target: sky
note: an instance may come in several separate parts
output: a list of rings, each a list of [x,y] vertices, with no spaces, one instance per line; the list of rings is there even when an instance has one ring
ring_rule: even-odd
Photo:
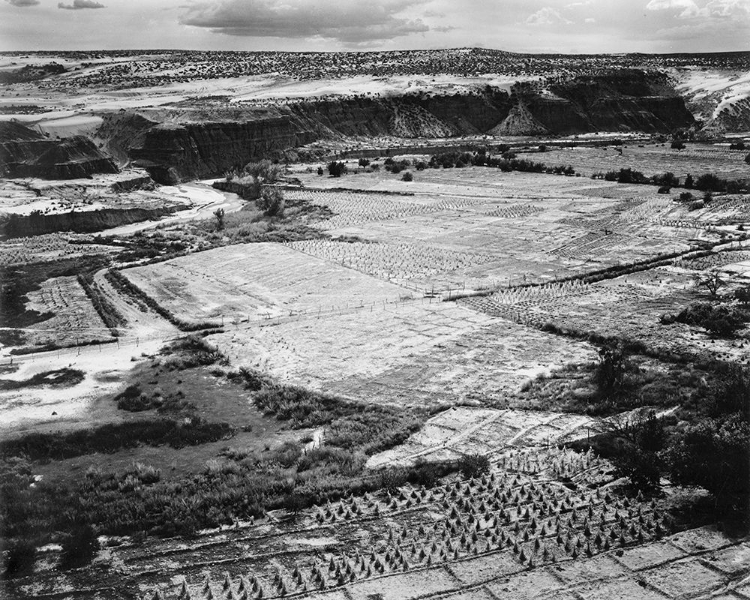
[[[317,51],[426,49],[468,47],[482,47],[518,52],[589,53],[643,52],[648,53],[734,51],[750,50],[750,0],[100,0],[0,0],[0,51],[25,50],[165,49]]]

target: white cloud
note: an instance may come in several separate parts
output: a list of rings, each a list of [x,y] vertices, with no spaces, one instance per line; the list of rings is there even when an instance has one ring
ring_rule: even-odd
[[[596,23],[596,19],[590,17],[585,19],[585,23],[587,23],[591,24]]]
[[[58,9],[73,10],[92,9],[96,9],[105,8],[105,6],[93,0],[74,0],[72,4],[65,4],[61,2],[57,4]]]
[[[39,0],[5,0],[10,4],[17,7],[28,7],[38,5],[40,4]]]
[[[544,26],[559,24],[571,24],[573,22],[563,17],[558,11],[551,7],[544,7],[527,17],[526,24]]]
[[[693,0],[651,0],[646,7],[649,10],[681,10],[678,17],[683,19],[694,18],[720,18],[743,17],[750,15],[750,0],[711,0],[701,7]]]
[[[333,39],[352,44],[381,40],[389,40],[397,37],[426,32],[431,29],[419,18],[409,19],[401,14],[408,9],[426,2],[426,0],[356,0],[326,5],[314,0],[298,0],[294,2],[283,0],[224,0],[190,5],[180,21],[183,25],[209,29],[214,32],[237,36],[291,38],[295,39],[316,38]]]

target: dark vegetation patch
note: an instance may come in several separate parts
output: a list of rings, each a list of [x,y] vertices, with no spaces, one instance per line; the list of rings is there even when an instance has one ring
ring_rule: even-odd
[[[675,316],[669,315],[662,316],[661,323],[668,324],[678,322],[703,328],[710,333],[718,337],[730,338],[750,320],[750,313],[742,308],[728,305],[709,302],[694,302]]]
[[[115,453],[121,450],[146,445],[156,446],[167,445],[173,448],[179,448],[201,444],[231,437],[234,431],[228,423],[208,423],[199,419],[175,421],[160,418],[158,419],[131,421],[123,423],[105,425],[91,429],[66,433],[30,433],[20,438],[0,442],[0,456],[4,458],[23,457],[33,461],[59,460],[94,453]]]
[[[350,494],[400,486],[407,482],[429,486],[459,467],[455,464],[425,464],[370,473],[364,467],[368,455],[396,445],[420,427],[429,414],[424,410],[371,406],[278,383],[250,369],[232,370],[219,366],[224,358],[203,338],[188,335],[139,368],[126,388],[112,402],[139,413],[134,420],[75,433],[31,434],[0,444],[0,533],[17,552],[14,556],[23,564],[25,541],[39,544],[54,541],[70,546],[70,561],[61,566],[79,565],[91,556],[91,535],[190,535],[201,529],[262,515],[270,509],[287,508],[292,519],[299,509]],[[193,453],[190,465],[176,473],[168,462],[177,456],[171,448],[182,448],[178,454]],[[163,448],[160,468],[138,463],[140,455],[156,457],[156,447]],[[322,428],[324,444],[311,447],[311,428]],[[179,392],[183,404],[164,415],[172,394]],[[84,473],[83,454],[104,453]],[[233,435],[232,446],[219,446],[217,441]],[[49,473],[35,483],[34,473]],[[123,465],[119,455],[127,455],[129,462]],[[102,463],[114,466],[109,471],[101,468]],[[170,390],[157,395],[157,388]]]
[[[0,391],[6,391],[40,386],[63,387],[71,387],[83,381],[85,377],[84,372],[77,369],[64,368],[62,369],[54,370],[38,373],[30,378],[23,380],[0,379]]]
[[[591,447],[614,463],[620,475],[628,478],[634,488],[651,492],[657,491],[663,476],[678,485],[704,487],[711,495],[712,501],[703,515],[696,515],[696,520],[712,518],[724,521],[731,528],[745,531],[750,525],[750,415],[750,374],[740,366],[719,361],[689,362],[665,362],[630,353],[622,344],[601,347],[599,360],[593,364],[572,366],[549,377],[539,378],[528,385],[522,395],[536,407],[599,415],[614,415],[627,411],[633,411],[628,417],[614,417],[606,433],[570,445],[581,450]],[[662,417],[656,413],[660,408],[664,413]]]
[[[78,281],[100,317],[114,337],[118,337],[119,333],[118,328],[127,326],[127,321],[119,311],[100,290],[94,281],[94,272],[89,272],[77,275]]]

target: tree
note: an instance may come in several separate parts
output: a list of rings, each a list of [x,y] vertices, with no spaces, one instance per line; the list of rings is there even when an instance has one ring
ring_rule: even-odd
[[[712,298],[717,298],[719,289],[727,285],[727,283],[721,276],[718,270],[712,270],[706,273],[696,275],[695,280],[696,286],[704,288],[708,291]]]
[[[333,177],[341,177],[341,175],[345,174],[347,170],[346,164],[343,162],[332,161],[327,166],[329,174]]]
[[[611,431],[620,441],[619,451],[612,457],[612,461],[619,475],[629,478],[633,486],[639,489],[649,490],[658,486],[663,468],[662,461],[659,454],[663,449],[667,440],[667,434],[662,420],[655,416],[654,410],[629,416],[612,419],[610,423]]]
[[[745,286],[735,290],[734,297],[741,303],[745,305],[750,304],[750,286]]]
[[[264,212],[264,215],[270,217],[283,217],[285,208],[285,201],[283,193],[280,188],[273,186],[264,186],[261,192],[260,198],[256,202],[257,207]]]
[[[696,485],[704,488],[713,495],[715,503],[715,513],[723,517],[737,518],[746,525],[750,514],[750,425],[739,412],[724,418],[705,420],[699,423],[687,425],[675,435],[675,439],[665,453],[665,458],[671,480],[678,485]]]
[[[413,181],[413,176],[411,172],[407,171],[403,173],[402,180],[406,182],[410,182]]]
[[[606,396],[616,392],[622,388],[629,363],[627,355],[622,345],[618,344],[602,346],[599,351],[599,360],[596,366],[593,376],[594,381],[602,394]]]
[[[223,230],[225,226],[224,217],[225,219],[225,210],[222,208],[218,208],[212,213],[216,219],[216,223],[217,231]]]
[[[463,455],[459,461],[459,469],[462,475],[466,478],[475,478],[488,472],[490,467],[490,462],[488,457],[480,454]]]

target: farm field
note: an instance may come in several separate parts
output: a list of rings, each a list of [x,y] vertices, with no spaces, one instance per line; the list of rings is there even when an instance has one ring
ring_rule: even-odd
[[[681,150],[671,149],[668,144],[652,144],[634,145],[627,143],[622,148],[622,154],[613,147],[603,147],[551,148],[542,153],[518,153],[519,157],[545,163],[549,166],[570,165],[578,172],[585,176],[628,168],[641,172],[647,176],[659,175],[669,171],[684,181],[686,174],[692,174],[694,178],[707,173],[714,173],[725,179],[747,178],[748,170],[744,159],[748,152],[740,150],[731,150],[726,146],[720,146],[711,144],[689,143]]]
[[[69,346],[112,341],[111,333],[94,309],[89,299],[75,277],[60,277],[46,280],[40,290],[28,293],[27,310],[36,310],[42,313],[53,313],[52,318],[26,328],[27,344],[43,346],[52,343],[62,346]]]
[[[668,506],[679,498],[651,499],[621,495],[611,464],[590,452],[580,453],[548,444],[551,430],[572,437],[597,424],[589,419],[563,414],[460,408],[438,414],[404,446],[415,450],[428,435],[433,446],[447,444],[461,453],[476,447],[491,456],[491,471],[470,480],[452,476],[431,486],[404,485],[392,490],[354,495],[303,510],[292,519],[283,511],[273,511],[265,518],[202,532],[197,540],[162,540],[145,547],[127,543],[109,548],[110,558],[120,566],[117,572],[101,570],[89,593],[108,590],[117,578],[131,582],[138,598],[152,598],[157,590],[163,599],[292,596],[367,598],[377,592],[394,598],[467,597],[595,597],[618,590],[624,596],[644,585],[648,598],[677,599],[689,594],[702,598],[723,589],[743,599],[749,569],[747,540],[729,538],[710,527],[682,530],[669,515]],[[33,583],[33,594],[50,595],[77,580],[48,569]],[[32,589],[21,583],[13,589],[28,596]],[[449,429],[448,437],[430,432]]]
[[[743,196],[724,196],[702,209],[691,211],[670,197],[658,194],[653,186],[625,185],[579,178],[501,172],[492,168],[465,168],[417,171],[413,182],[403,182],[393,175],[362,173],[327,180],[304,174],[303,183],[317,186],[316,190],[289,191],[290,196],[329,208],[336,214],[316,225],[332,235],[379,244],[326,241],[298,242],[290,245],[296,249],[419,290],[498,287],[504,285],[546,281],[673,252],[682,252],[718,241],[722,231],[731,236],[735,227],[746,220]],[[333,181],[339,188],[324,192]],[[342,190],[340,186],[351,186],[351,191]]]
[[[235,599],[288,597],[373,598],[576,598],[640,597],[668,600],[726,594],[735,599],[748,598],[748,538],[732,538],[681,517],[701,493],[662,482],[662,493],[635,494],[612,460],[563,445],[609,434],[616,426],[612,412],[597,412],[593,372],[600,359],[599,346],[584,340],[589,333],[638,341],[659,354],[747,363],[744,339],[715,339],[696,327],[659,320],[706,296],[695,287],[694,276],[718,268],[730,281],[722,294],[728,298],[744,281],[750,259],[740,226],[746,222],[746,197],[720,195],[706,207],[692,210],[647,186],[629,186],[585,178],[502,172],[478,167],[419,171],[411,183],[383,171],[326,179],[295,166],[292,171],[307,187],[284,190],[292,207],[312,205],[330,210],[302,214],[318,238],[228,245],[118,270],[140,293],[115,285],[101,268],[92,279],[127,321],[120,344],[104,351],[112,370],[95,369],[96,356],[41,356],[46,364],[80,366],[87,376],[72,389],[2,393],[3,411],[17,426],[74,427],[93,412],[122,420],[113,397],[130,360],[156,359],[160,347],[193,326],[206,329],[195,337],[215,350],[217,362],[201,376],[198,407],[190,416],[137,406],[130,418],[221,419],[232,430],[225,438],[187,450],[151,447],[114,454],[101,462],[123,470],[131,456],[149,460],[165,472],[162,484],[186,485],[189,457],[201,456],[200,476],[233,477],[277,445],[305,446],[298,460],[330,460],[330,482],[344,477],[334,453],[361,467],[362,488],[335,488],[290,511],[274,507],[251,518],[233,509],[216,519],[223,527],[195,530],[190,538],[155,539],[149,531],[145,544],[126,536],[107,538],[91,569],[68,573],[57,570],[58,548],[49,546],[39,556],[33,579],[21,577],[8,588],[19,597],[101,598],[131,594],[140,600]],[[421,428],[370,454],[325,443],[339,433],[332,421],[297,427],[255,401],[286,383],[379,410],[421,411]],[[85,329],[109,333],[75,278],[58,276],[27,294],[27,306],[56,316],[29,328],[41,341],[49,324],[70,338]],[[143,372],[138,402],[150,402],[164,382],[177,388],[189,378],[186,361],[164,359],[158,368]],[[545,377],[580,379],[581,415],[553,404],[560,399],[531,397]],[[365,493],[370,482],[425,465],[454,464],[452,472],[426,483],[388,483]],[[245,388],[232,405],[213,406],[212,385],[227,391],[230,379]],[[596,280],[584,278],[601,270],[660,258],[640,271]],[[474,456],[488,459],[488,470],[475,476],[459,475],[455,466]],[[286,465],[257,462],[296,491],[295,475]],[[33,356],[20,359],[19,370],[4,378],[22,378],[40,371]],[[65,464],[82,472],[95,464],[92,455],[81,455]],[[154,235],[192,231],[166,222]],[[50,252],[65,253],[63,239],[49,238]],[[659,415],[676,414],[664,401]],[[111,394],[97,404],[93,393]],[[27,392],[30,416],[22,414]]]
[[[716,338],[701,329],[680,323],[662,324],[659,319],[665,315],[676,315],[692,302],[706,300],[706,293],[695,286],[695,275],[710,268],[719,268],[726,273],[740,269],[747,256],[747,251],[727,251],[692,260],[679,260],[670,265],[590,284],[549,284],[543,287],[515,290],[500,291],[489,296],[461,299],[460,303],[534,327],[542,327],[549,324],[579,332],[593,332],[603,336],[615,336],[639,341],[660,352],[705,354],[724,360],[746,362],[748,358],[742,340]],[[736,288],[744,279],[736,277],[728,278]]]

